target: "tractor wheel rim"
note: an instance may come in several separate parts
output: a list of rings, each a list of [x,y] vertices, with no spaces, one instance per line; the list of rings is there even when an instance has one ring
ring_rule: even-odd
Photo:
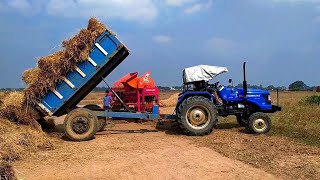
[[[264,131],[267,127],[267,124],[265,120],[261,119],[256,119],[253,124],[253,126],[256,130],[256,131],[260,132]]]
[[[89,121],[86,117],[80,116],[76,118],[75,118],[72,124],[72,128],[74,132],[78,134],[82,134],[88,131],[89,127],[90,127],[89,122]]]
[[[188,125],[195,129],[202,129],[207,126],[210,122],[211,117],[209,111],[206,107],[202,106],[194,106],[190,108],[189,108],[187,112],[187,121]]]

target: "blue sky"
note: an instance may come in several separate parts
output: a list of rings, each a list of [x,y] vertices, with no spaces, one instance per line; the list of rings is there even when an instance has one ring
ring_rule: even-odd
[[[158,85],[180,85],[182,81],[181,74],[183,68],[195,65],[204,64],[228,67],[229,72],[217,79],[223,84],[227,84],[227,78],[233,78],[236,84],[242,81],[242,61],[248,61],[248,80],[250,84],[286,86],[297,80],[303,80],[308,86],[320,85],[318,72],[320,65],[320,0],[138,0],[68,0],[0,0],[0,52],[1,56],[0,77],[0,88],[9,87],[24,87],[20,74],[25,70],[35,66],[38,58],[58,50],[62,40],[72,36],[85,26],[89,17],[95,16],[110,27],[118,35],[119,39],[127,45],[131,52],[130,56],[106,79],[111,83],[127,73],[138,71],[142,74],[149,69]]]

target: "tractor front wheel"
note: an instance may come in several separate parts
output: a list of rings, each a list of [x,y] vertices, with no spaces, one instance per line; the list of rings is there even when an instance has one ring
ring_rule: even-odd
[[[270,131],[271,127],[271,121],[270,117],[266,114],[261,112],[256,112],[258,113],[253,113],[249,118],[248,125],[246,126],[247,130],[251,133],[258,134],[264,134]]]
[[[182,102],[181,106],[180,104],[181,110],[181,116],[179,120],[179,124],[186,134],[191,135],[197,136],[206,135],[212,132],[215,125],[216,125],[217,121],[217,111],[215,105],[208,99],[204,97],[200,96],[193,96],[195,97],[190,97]]]

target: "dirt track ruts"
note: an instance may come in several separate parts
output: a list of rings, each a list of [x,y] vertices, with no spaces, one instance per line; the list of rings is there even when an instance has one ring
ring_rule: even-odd
[[[278,179],[275,176],[246,164],[226,157],[209,148],[197,146],[189,140],[180,135],[171,135],[163,131],[159,131],[151,124],[145,124],[126,123],[122,124],[117,124],[113,127],[96,135],[95,139],[85,142],[80,142],[58,141],[56,149],[39,155],[39,159],[34,159],[27,161],[21,161],[14,164],[18,177],[24,179]]]

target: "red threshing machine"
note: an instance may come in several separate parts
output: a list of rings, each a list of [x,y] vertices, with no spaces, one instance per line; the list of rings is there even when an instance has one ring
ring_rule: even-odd
[[[138,112],[152,112],[153,105],[159,105],[159,97],[158,99],[159,89],[155,85],[154,80],[150,77],[150,73],[149,71],[139,78],[137,72],[130,73],[124,76],[114,83],[112,88],[114,91],[131,110]],[[122,103],[117,99],[113,102],[112,109],[114,111],[120,111],[124,110]]]

